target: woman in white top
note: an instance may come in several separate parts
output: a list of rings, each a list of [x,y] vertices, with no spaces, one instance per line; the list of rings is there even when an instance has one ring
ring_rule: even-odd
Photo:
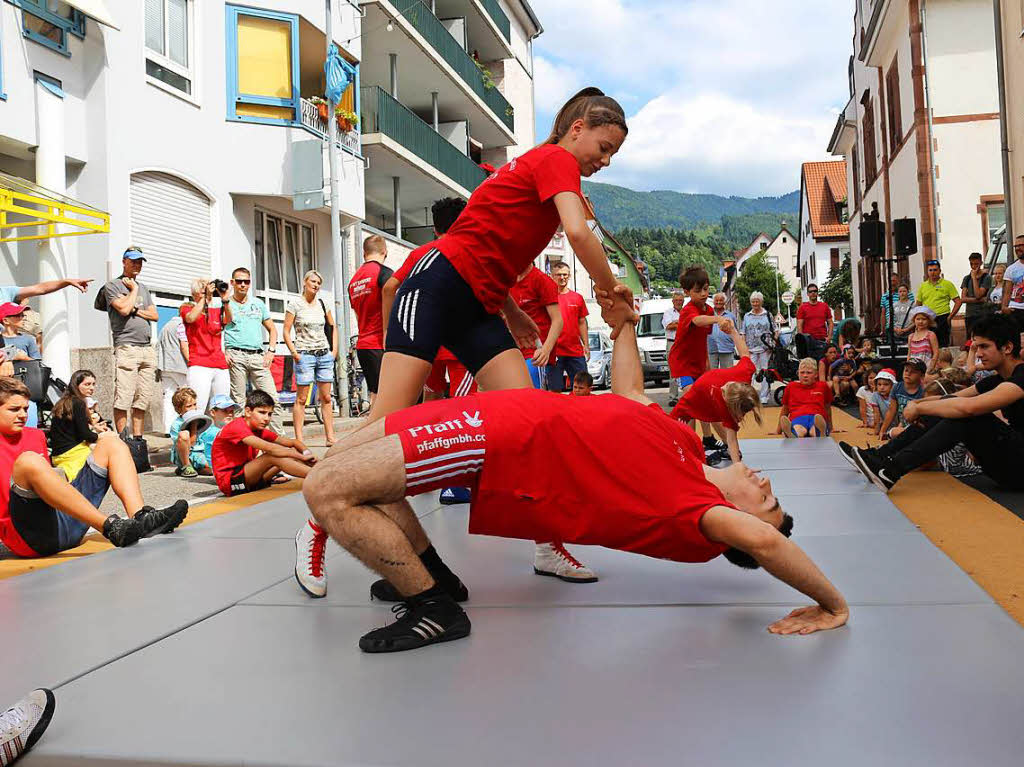
[[[337,326],[327,305],[317,295],[322,283],[322,276],[315,270],[310,270],[303,276],[303,294],[289,302],[286,310],[283,331],[284,340],[294,360],[294,372],[297,394],[293,407],[293,421],[296,439],[302,440],[305,407],[309,394],[309,388],[315,381],[324,424],[326,445],[331,446],[335,442],[333,418],[332,393],[335,358],[338,342]],[[330,325],[331,339],[327,335],[325,325]],[[293,328],[296,335],[292,339]]]
[[[751,308],[743,317],[742,328],[752,361],[758,372],[767,369],[770,364],[770,354],[763,339],[764,334],[777,338],[778,332],[769,313],[763,307],[763,296],[762,292],[754,291],[749,297]],[[770,386],[766,377],[759,385],[759,395],[762,405],[769,405]]]

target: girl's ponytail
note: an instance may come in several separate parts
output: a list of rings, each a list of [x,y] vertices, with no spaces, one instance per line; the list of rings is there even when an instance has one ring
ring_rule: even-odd
[[[544,144],[554,144],[562,139],[576,120],[583,119],[588,128],[609,124],[619,126],[624,133],[628,133],[624,111],[617,101],[607,96],[597,87],[586,87],[570,98],[559,111],[555,118],[551,132]]]

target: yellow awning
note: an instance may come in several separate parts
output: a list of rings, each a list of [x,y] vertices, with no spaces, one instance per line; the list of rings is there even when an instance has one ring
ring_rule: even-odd
[[[11,242],[47,239],[53,237],[78,236],[96,233],[108,233],[110,221],[109,214],[18,177],[0,173],[0,242]],[[42,227],[36,234],[18,234],[27,227]],[[13,230],[9,235],[7,229]]]
[[[113,23],[112,17],[103,0],[65,0],[65,2],[80,11],[87,16],[115,30],[120,31],[118,27]]]

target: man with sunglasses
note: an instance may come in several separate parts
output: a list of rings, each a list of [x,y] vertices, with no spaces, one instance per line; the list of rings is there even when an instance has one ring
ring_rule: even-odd
[[[929,308],[935,313],[936,333],[940,347],[944,348],[950,346],[950,336],[951,322],[958,312],[962,304],[960,292],[952,282],[942,278],[941,267],[939,260],[930,260],[926,262],[927,278],[921,285],[916,293],[917,297],[916,306],[925,306]],[[955,302],[951,312],[950,308],[950,301]]]
[[[1022,333],[1024,333],[1024,234],[1017,236],[1014,241],[1014,254],[1017,260],[1010,264],[1004,273],[1003,294],[1001,305],[1001,312],[1012,317],[1017,323]]]
[[[818,300],[818,286],[812,283],[807,286],[806,291],[808,300],[801,303],[797,312],[797,332],[809,336],[808,354],[816,360],[820,360],[824,355],[828,340],[832,335],[834,322],[832,312],[827,303]]]
[[[229,369],[231,399],[236,402],[245,402],[247,384],[268,394],[276,403],[271,419],[270,429],[277,434],[283,434],[283,426],[280,409],[277,405],[276,386],[270,369],[277,343],[277,330],[265,302],[250,295],[251,275],[246,267],[238,267],[232,273],[231,280],[232,294],[229,300],[223,300],[222,317],[224,343]],[[263,332],[265,328],[269,336],[267,348],[263,348]]]

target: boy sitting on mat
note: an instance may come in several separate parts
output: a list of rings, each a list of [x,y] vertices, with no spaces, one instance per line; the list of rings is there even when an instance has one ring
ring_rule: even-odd
[[[833,393],[829,383],[818,380],[817,364],[811,357],[801,359],[798,369],[798,380],[790,382],[785,389],[776,434],[783,434],[788,438],[817,437],[827,436],[833,430],[831,408]]]
[[[274,410],[274,399],[267,393],[256,388],[247,394],[243,416],[232,421],[221,430],[214,441],[212,451],[212,468],[219,489],[227,496],[237,495],[268,486],[280,471],[304,479],[317,459],[301,440],[280,436],[267,428]]]

